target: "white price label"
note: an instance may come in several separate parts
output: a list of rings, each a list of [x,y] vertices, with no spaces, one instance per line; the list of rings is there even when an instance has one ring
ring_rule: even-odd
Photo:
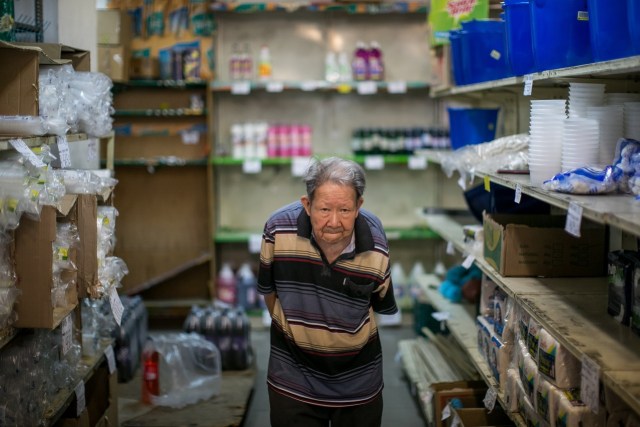
[[[422,156],[410,156],[408,159],[408,168],[411,170],[423,170],[427,169],[427,158]]]
[[[114,351],[112,345],[109,345],[105,350],[105,356],[107,360],[109,372],[111,374],[115,372],[116,370],[116,361]]]
[[[447,243],[446,252],[449,255],[454,255],[455,253],[455,247],[453,243],[453,242],[450,241]]]
[[[388,92],[394,94],[403,94],[407,92],[407,85],[405,81],[391,81],[393,82],[388,82]]]
[[[302,91],[314,91],[318,88],[318,84],[314,81],[305,81],[300,84],[300,87]]]
[[[533,76],[534,75],[528,74],[524,76],[524,88],[523,95],[526,96],[530,96],[532,95],[533,83]]]
[[[450,316],[450,313],[448,312],[443,311],[441,312],[434,312],[432,313],[432,317],[436,320],[441,322],[449,320]]]
[[[15,150],[27,158],[30,163],[37,168],[45,167],[45,165],[26,144],[22,139],[13,139],[9,141],[9,142]]]
[[[85,386],[83,381],[79,382],[75,389],[75,392],[77,403],[76,409],[77,411],[76,415],[79,417],[85,409],[86,408],[85,393]]]
[[[189,131],[185,131],[181,132],[181,139],[183,144],[188,145],[196,145],[199,143],[200,139],[200,132],[196,130],[191,130]]]
[[[494,409],[497,398],[497,392],[495,388],[491,387],[489,387],[483,400],[486,409],[490,412]]]
[[[247,159],[243,161],[243,172],[246,174],[257,174],[261,172],[262,170],[262,163],[260,159]]]
[[[384,157],[382,156],[376,155],[372,155],[370,156],[365,156],[364,162],[365,166],[366,169],[371,170],[383,170],[385,165]]]
[[[59,155],[60,165],[62,169],[71,167],[71,158],[70,154],[69,145],[66,136],[58,136],[56,137]]]
[[[113,287],[110,294],[109,299],[113,315],[118,325],[121,325],[122,316],[124,311],[124,307],[115,287]]]
[[[260,234],[251,234],[249,237],[248,248],[250,253],[260,253],[261,249],[262,239],[262,235]]]
[[[233,82],[231,88],[231,93],[235,95],[248,95],[251,91],[251,83],[248,81],[239,81],[237,82]]]
[[[447,404],[444,408],[442,412],[442,415],[441,420],[443,420],[443,421],[447,419],[451,416],[451,408],[449,404]]]
[[[580,390],[581,400],[590,408],[593,413],[597,414],[599,407],[599,387],[600,367],[596,362],[586,355],[583,354],[581,362],[581,383]]]
[[[501,56],[501,53],[495,49],[490,52],[490,57],[497,61],[500,60]]]
[[[373,81],[364,81],[362,82],[358,82],[357,86],[357,90],[358,94],[363,95],[369,95],[376,94],[377,92],[377,84]]]
[[[273,93],[282,92],[284,89],[284,84],[281,82],[273,81],[266,83],[266,91],[269,92]]]
[[[292,157],[291,172],[292,176],[296,177],[300,177],[304,175],[309,165],[310,161],[310,157]]]
[[[73,342],[72,337],[73,339],[73,333],[72,329],[73,324],[72,322],[71,315],[67,315],[62,321],[61,326],[61,351],[63,356],[69,351],[71,347]]]
[[[475,260],[475,257],[472,255],[468,255],[463,262],[462,265],[465,269],[470,269],[473,264]]]
[[[567,213],[565,227],[565,231],[570,234],[576,237],[580,237],[580,232],[583,208],[575,202],[570,202]]]
[[[520,184],[516,184],[515,192],[515,196],[514,201],[516,204],[520,204],[522,195],[522,188]]]

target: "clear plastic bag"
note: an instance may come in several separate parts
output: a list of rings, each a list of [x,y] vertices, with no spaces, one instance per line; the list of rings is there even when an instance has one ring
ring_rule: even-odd
[[[65,186],[66,192],[70,194],[98,194],[100,189],[102,188],[101,179],[90,171],[86,170],[65,170],[61,169],[56,171],[56,174],[60,177]]]
[[[543,183],[542,188],[547,190],[573,194],[606,194],[616,192],[618,187],[614,177],[614,171],[612,166],[608,166],[603,169],[592,168],[588,167],[576,169],[556,175]]]
[[[143,354],[143,364],[152,359],[152,354],[157,351],[159,363],[159,394],[150,396],[154,405],[180,408],[218,395],[220,391],[222,370],[221,366],[220,353],[214,344],[195,333],[178,333],[170,334],[155,335],[148,341]]]

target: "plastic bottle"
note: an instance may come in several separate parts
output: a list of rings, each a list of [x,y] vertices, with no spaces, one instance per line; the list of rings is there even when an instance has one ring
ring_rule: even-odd
[[[306,124],[299,127],[300,137],[300,155],[305,157],[311,156],[312,152],[312,129],[310,125]]]
[[[262,45],[260,49],[259,55],[258,70],[258,76],[259,80],[264,81],[271,79],[272,75],[272,67],[269,48],[267,45]]]
[[[364,81],[369,79],[369,72],[368,68],[369,58],[369,52],[364,42],[358,41],[353,55],[352,62],[352,72],[354,80],[359,81]]]
[[[375,81],[382,81],[385,79],[384,72],[384,64],[382,56],[382,52],[379,45],[377,41],[371,41],[370,48],[368,54],[368,67],[369,79]]]
[[[338,62],[339,82],[349,82],[353,80],[352,69],[346,52],[340,52],[338,56]]]
[[[241,54],[237,43],[234,43],[231,55],[229,62],[230,78],[233,80],[240,80],[242,77],[242,63]]]
[[[253,77],[253,62],[250,54],[249,53],[249,45],[245,43],[243,46],[243,50],[240,54],[241,74],[240,78],[243,80],[251,80]]]
[[[157,396],[160,394],[159,377],[159,355],[152,340],[148,339],[145,345],[142,358],[143,365],[142,382],[142,388],[141,399],[144,404],[152,404],[153,396]]]
[[[257,304],[257,281],[249,263],[243,263],[239,269],[236,276],[237,280],[238,296],[238,306],[246,310],[255,308]]]
[[[334,83],[339,81],[340,75],[336,53],[332,51],[328,51],[326,55],[325,62],[325,77],[326,81]]]
[[[228,263],[224,263],[218,274],[217,280],[218,294],[218,299],[223,302],[231,305],[235,305],[237,296],[236,278],[231,267]]]

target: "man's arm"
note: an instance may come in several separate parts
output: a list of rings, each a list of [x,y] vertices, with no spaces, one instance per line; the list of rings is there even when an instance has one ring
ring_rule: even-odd
[[[275,304],[276,298],[276,294],[277,293],[273,292],[272,293],[266,294],[264,296],[265,303],[269,312],[272,317],[273,315],[273,311]]]

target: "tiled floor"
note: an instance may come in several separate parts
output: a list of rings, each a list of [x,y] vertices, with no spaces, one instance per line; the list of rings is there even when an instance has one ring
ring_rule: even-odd
[[[379,330],[383,346],[384,376],[385,387],[383,393],[384,409],[382,423],[382,427],[417,427],[426,425],[414,397],[411,395],[409,386],[404,377],[401,363],[397,354],[398,350],[397,343],[400,340],[415,337],[414,332],[411,326],[384,327]],[[256,354],[257,369],[256,384],[243,425],[245,427],[265,427],[269,425],[269,406],[266,382],[266,371],[269,349],[269,333],[267,329],[252,330],[252,340]]]

